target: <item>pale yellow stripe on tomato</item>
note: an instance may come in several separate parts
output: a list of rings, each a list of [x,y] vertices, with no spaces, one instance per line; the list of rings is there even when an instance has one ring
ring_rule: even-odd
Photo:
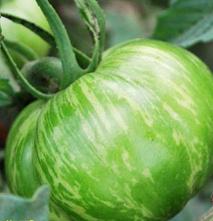
[[[87,213],[86,209],[83,207],[76,204],[69,200],[65,199],[64,198],[63,202],[67,207],[72,209],[73,212],[82,218],[86,220],[95,221],[101,221],[101,219],[98,219],[88,214]]]
[[[83,200],[80,192],[80,185],[79,185],[75,183],[75,185],[67,182],[65,179],[64,180],[62,176],[61,179],[61,184],[68,192],[69,190],[69,195],[70,201],[71,203],[71,199],[79,200]],[[58,192],[60,192],[59,190]]]
[[[112,162],[111,165],[111,169],[115,175],[119,175],[120,173],[120,171],[118,165],[114,162]]]
[[[116,202],[121,202],[125,208],[121,211],[125,212],[127,208],[127,210],[132,209],[137,210],[137,212],[141,214],[143,216],[152,217],[153,213],[142,204],[141,203],[137,203],[132,196],[131,192],[131,188],[128,184],[127,186],[124,182],[124,187],[125,191],[124,191],[125,193],[120,196],[117,191],[115,187],[113,188],[109,188],[110,194],[118,201]]]
[[[189,91],[188,90],[184,85],[177,85],[173,80],[168,78],[166,79],[162,78],[162,79],[166,85],[170,87],[172,90],[176,91],[177,95],[177,96],[174,97],[174,99],[180,106],[185,108],[185,109],[189,110],[192,115],[197,116],[195,105],[193,101]]]
[[[187,183],[187,185],[191,188],[189,189],[193,189],[194,181],[195,180],[197,175],[199,172],[203,172],[203,163],[208,163],[206,162],[202,162],[203,156],[201,155],[205,154],[208,155],[208,146],[204,146],[202,142],[199,141],[197,137],[195,137],[190,141],[189,145],[191,152],[191,156],[196,155],[196,157],[193,162],[193,169],[192,169],[190,177]],[[197,148],[199,146],[203,148],[202,149],[206,148],[205,153],[204,152]]]
[[[134,167],[131,165],[129,153],[127,150],[123,150],[122,154],[121,155],[123,162],[126,167],[130,172],[134,170]]]
[[[135,115],[138,114],[143,118],[143,120],[148,127],[152,127],[154,122],[154,120],[150,113],[144,109],[145,105],[152,105],[153,97],[153,96],[141,87],[140,88],[137,84],[136,86],[133,81],[128,81],[128,86],[121,88],[123,87],[117,87],[117,85],[112,83],[107,85],[110,90],[115,91],[116,91],[116,97],[121,100],[124,100],[128,105],[131,110],[131,113]],[[128,128],[128,127],[126,123],[125,124],[126,119],[123,119],[120,114],[117,113],[118,114],[115,116],[115,120],[117,115],[118,122],[121,124],[121,129],[122,127],[125,132]],[[137,93],[135,89],[128,89],[130,88],[130,84],[137,87]],[[113,112],[116,113],[117,111],[113,107]],[[114,106],[112,102],[112,107]]]
[[[127,120],[123,118],[121,114],[122,114],[114,105],[112,102],[111,105],[109,107],[109,111],[111,114],[113,118],[117,124],[118,128],[120,128],[120,131],[125,134],[129,133],[128,132],[128,123],[126,122]]]
[[[94,108],[96,115],[101,123],[103,128],[102,127],[102,130],[105,126],[106,130],[110,131],[111,129],[111,125],[109,121],[108,123],[108,117],[105,110],[104,110],[103,106],[93,92],[89,87],[86,82],[84,82],[83,80],[79,82],[79,87],[80,87],[82,92],[89,101],[93,108]]]
[[[106,157],[107,154],[106,149],[103,143],[102,142],[104,141],[100,141],[100,138],[105,140],[104,135],[101,131],[102,131],[101,128],[96,128],[96,129],[91,126],[89,121],[86,119],[82,119],[81,125],[81,129],[85,136],[90,142],[90,148],[94,150],[94,154],[95,153],[102,159],[104,164],[107,162]],[[99,135],[99,136],[96,135],[100,134]],[[99,139],[96,138],[99,137]]]
[[[192,95],[191,97],[189,90],[184,87],[182,86],[181,88],[180,86],[178,91],[181,96],[181,99],[177,99],[178,104],[186,109],[190,111],[191,114],[195,117],[197,117],[196,107],[193,100],[192,99]],[[178,86],[176,89],[177,91]]]
[[[97,139],[94,134],[94,128],[91,128],[91,127],[87,121],[87,119],[85,119],[82,123],[82,128],[84,132],[87,137],[92,142],[92,146],[98,150],[98,153],[102,153],[102,158],[103,162],[107,163],[106,154],[106,150],[104,145],[103,145],[101,141],[102,139],[104,143],[105,142],[108,143],[109,141],[105,139],[106,135],[104,130],[102,129],[104,128],[99,128],[99,124],[105,125],[107,132],[111,132],[113,128],[108,119],[111,118],[112,121],[117,123],[116,128],[120,128],[120,131],[125,134],[128,129],[128,127],[126,123],[124,118],[122,116],[117,110],[112,102],[110,102],[110,98],[106,96],[108,95],[107,94],[103,94],[108,103],[107,108],[107,112],[106,114],[106,110],[103,107],[100,101],[95,95],[95,94],[91,92],[88,85],[84,82],[85,83],[81,83],[81,88],[83,92],[83,93],[87,95],[87,98],[91,103],[95,111],[98,115],[98,119],[99,121],[97,123],[97,116],[94,120],[94,122],[96,122],[97,133],[100,134],[99,139],[101,136],[101,140],[97,141]],[[107,114],[108,113],[111,116],[107,116]]]
[[[176,56],[176,54],[167,50],[168,51],[163,51],[162,49],[154,47],[152,47],[149,45],[150,46],[145,46],[138,48],[138,56],[142,59],[146,60],[148,62],[149,60],[151,64],[155,64],[156,68],[163,67],[165,71],[167,69],[173,72],[175,71],[177,74],[177,70],[179,70],[183,73],[185,73],[182,77],[186,79],[187,83],[193,84],[192,83],[192,81],[190,77],[189,76],[191,73],[188,71],[187,64],[183,63],[179,56]],[[190,61],[193,61],[193,57],[195,62],[197,65],[197,59],[192,56],[190,56]],[[168,72],[169,76],[171,73],[172,72]],[[167,60],[166,61],[168,62],[161,62],[163,61]]]
[[[152,68],[154,63],[156,68],[157,69],[159,70],[159,67],[161,67],[160,69],[167,70],[171,70],[168,73],[164,72],[164,78],[166,74],[171,76],[171,72],[178,72],[175,70],[179,69],[184,72],[186,72],[187,71],[185,67],[181,62],[181,60],[179,63],[179,58],[174,56],[174,53],[168,53],[168,51],[163,51],[162,49],[154,48],[150,48],[150,46],[143,46],[145,47],[141,47],[138,51],[138,57],[140,57],[139,61],[140,60],[142,59],[144,60],[148,63],[149,63],[148,65],[152,64]],[[161,62],[163,61],[167,60],[166,61],[168,62]],[[160,73],[158,72],[160,71],[154,72],[156,73]]]
[[[90,141],[90,148],[91,146],[94,150],[96,154],[97,152],[100,158],[101,157],[103,164],[107,164],[106,153],[107,153],[105,148],[104,143],[108,143],[109,141],[106,135],[106,131],[111,133],[111,125],[109,121],[108,122],[108,117],[102,105],[96,97],[92,92],[87,84],[87,82],[83,82],[83,80],[79,82],[79,86],[85,96],[85,97],[94,109],[88,110],[89,111],[89,115],[88,116],[84,116],[81,112],[82,111],[76,111],[76,113],[79,117],[82,132],[84,133],[86,138]],[[76,106],[82,108],[86,108],[80,104],[78,99],[74,99],[74,102]],[[93,126],[91,126],[90,121],[92,121]],[[97,139],[98,136],[98,141]]]
[[[114,208],[117,206],[109,201],[103,200],[103,198],[97,197],[91,190],[90,192],[91,198],[98,202],[100,202],[102,204],[108,206],[106,207]]]
[[[148,179],[153,183],[155,182],[153,177],[151,173],[149,168],[145,168],[142,173],[144,177]]]
[[[171,106],[166,103],[163,103],[163,109],[164,109],[166,113],[168,113],[170,117],[174,120],[178,122],[182,122],[182,120],[179,115]]]
[[[27,138],[25,137],[28,132],[30,127],[31,127],[31,121],[29,120],[25,120],[23,124],[20,125],[19,130],[22,133],[16,133],[15,137],[13,137],[13,145],[16,145],[16,148],[13,147],[13,154],[10,154],[10,158],[9,160],[10,164],[10,168],[14,169],[13,170],[13,173],[14,175],[10,177],[11,181],[14,185],[14,190],[18,189],[17,188],[19,177],[20,170],[19,172],[19,166],[16,164],[18,163],[16,158],[18,154],[16,153],[21,150],[23,151],[22,142]]]
[[[173,137],[176,144],[177,145],[179,146],[184,138],[183,139],[183,135],[178,131],[179,130],[173,129],[172,136]]]
[[[202,166],[200,162],[199,164],[196,160],[194,160],[192,153],[192,147],[191,145],[193,141],[190,140],[186,141],[185,140],[183,134],[180,133],[180,131],[174,130],[172,135],[175,140],[177,145],[180,145],[182,142],[186,147],[187,155],[188,155],[190,163],[191,169],[192,172],[190,176],[187,184],[192,191],[194,179],[197,173],[201,170]],[[181,122],[181,119],[180,119],[178,114],[172,109],[172,107],[165,103],[164,102],[163,107],[165,110],[173,119]]]
[[[169,70],[168,71],[161,75],[157,75],[158,79],[162,79],[161,83],[162,82],[174,90],[177,91],[180,96],[181,96],[180,99],[176,99],[180,105],[189,110],[192,114],[196,116],[196,112],[194,108],[194,104],[190,94],[187,88],[183,85],[176,85],[173,80],[172,77],[173,77],[172,73],[176,73],[173,63],[176,63],[176,65],[183,73],[184,71],[183,78],[184,76],[187,80],[187,85],[188,83],[192,84],[192,82],[188,76],[187,73],[187,69],[186,71],[185,66],[180,63],[178,63],[176,59],[170,60],[172,59],[167,59],[172,63],[166,63],[160,64],[165,70]],[[164,56],[169,56],[157,49],[153,49],[153,51],[152,52],[148,51],[147,53],[152,53],[153,55],[153,57],[149,57],[148,61],[146,57],[146,61],[153,62],[157,59],[155,58],[156,52],[159,57]],[[147,56],[145,49],[146,50],[143,46],[143,50],[144,56]],[[147,46],[147,50],[150,50],[149,46],[148,48]],[[158,67],[158,65],[156,65],[156,70]],[[158,71],[154,72],[157,73],[158,73]]]

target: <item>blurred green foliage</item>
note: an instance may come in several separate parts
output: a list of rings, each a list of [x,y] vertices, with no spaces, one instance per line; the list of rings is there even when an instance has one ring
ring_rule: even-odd
[[[110,34],[108,37],[109,37],[109,46],[112,46],[124,41],[126,41],[130,39],[138,38],[144,35],[140,21],[137,17],[130,15],[132,14],[128,14],[122,13],[122,12],[118,14],[118,12],[111,10],[107,10],[106,13],[106,18],[108,22],[108,27]]]
[[[167,10],[159,17],[157,26],[154,35],[155,38],[166,41],[169,41],[184,47],[190,46],[199,41],[202,42],[208,42],[212,40],[213,28],[213,0],[202,0],[204,1],[196,0],[186,0],[173,1],[171,7]]]
[[[18,221],[19,220],[27,220],[31,221],[35,220],[44,221],[48,221],[48,210],[49,196],[50,192],[48,187],[47,186],[43,186],[36,192],[32,199],[24,199],[19,197],[6,194],[2,194],[0,197],[0,220],[8,220],[8,217],[10,217],[10,220]]]

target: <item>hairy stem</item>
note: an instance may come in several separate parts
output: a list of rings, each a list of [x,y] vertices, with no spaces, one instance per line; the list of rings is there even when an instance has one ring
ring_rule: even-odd
[[[76,58],[73,47],[71,43],[67,32],[61,20],[54,9],[48,1],[49,0],[36,0],[37,3],[43,12],[51,28],[54,35],[57,46],[62,63],[62,65],[64,73],[64,78],[62,82],[62,87],[64,88],[74,81],[80,76],[84,74],[83,70],[79,65]]]
[[[97,67],[101,59],[105,41],[105,17],[103,12],[96,0],[75,0],[75,2],[85,23],[89,30],[92,34],[94,42],[95,43],[91,62],[87,69],[85,71],[86,73],[94,71]]]
[[[29,61],[34,60],[38,58],[38,55],[30,48],[23,44],[16,42],[10,41],[5,39],[5,43],[8,48],[9,49],[17,53]]]
[[[8,63],[14,76],[14,77],[19,79],[23,88],[35,97],[39,99],[48,99],[54,95],[48,94],[46,94],[41,92],[31,85],[18,68],[12,57],[10,55],[6,45],[5,44],[3,40],[1,42],[1,47],[4,55],[7,60]]]
[[[46,42],[53,47],[56,47],[56,43],[54,37],[54,36],[44,29],[35,24],[34,23],[24,19],[17,16],[12,15],[7,13],[1,13],[1,16],[5,18],[10,20],[15,23],[23,26],[31,31],[37,35]],[[76,52],[76,56],[80,62],[81,62],[85,65],[89,65],[91,61],[89,57],[79,50],[75,48],[74,49],[75,54]]]

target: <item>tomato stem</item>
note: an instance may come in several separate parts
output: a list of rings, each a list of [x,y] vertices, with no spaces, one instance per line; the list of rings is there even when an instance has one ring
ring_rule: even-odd
[[[11,41],[4,39],[5,43],[10,50],[14,51],[19,54],[23,57],[29,61],[33,60],[38,59],[38,56],[32,49],[21,43]]]
[[[8,13],[3,13],[2,11],[1,16],[15,23],[23,26],[36,34],[45,41],[47,41],[50,45],[55,47],[56,46],[54,38],[49,32],[39,26],[34,23],[27,20],[14,15],[12,15]]]
[[[43,12],[47,20],[54,35],[57,47],[59,51],[60,58],[61,58],[64,75],[62,82],[62,88],[64,88],[74,81],[80,76],[84,74],[83,70],[78,63],[75,55],[74,50],[68,35],[67,31],[64,26],[61,20],[55,10],[49,2],[48,0],[36,0],[37,3]]]
[[[101,59],[103,50],[104,50],[105,36],[105,28],[106,30],[105,23],[105,17],[103,12],[96,0],[75,0],[75,2],[86,25],[89,29],[92,34],[94,41],[95,44],[93,52],[92,60],[90,64],[86,70],[85,71],[86,73],[94,71],[97,67]]]
[[[41,99],[48,99],[54,95],[50,94],[46,94],[42,92],[41,92],[31,85],[18,68],[12,57],[10,55],[6,45],[5,46],[4,40],[1,40],[1,45],[2,51],[7,60],[8,63],[14,76],[14,77],[19,79],[21,83],[23,88],[35,97]]]
[[[74,50],[66,30],[61,20],[54,9],[51,5],[48,0],[35,0],[43,12],[47,19],[55,37],[56,42],[62,62],[63,67],[64,71],[64,75],[63,86],[65,87],[86,73],[95,71],[101,59],[104,48],[105,36],[105,19],[104,14],[102,10],[98,4],[96,0],[75,0],[75,2],[85,23],[89,29],[92,34],[95,44],[93,52],[92,59],[90,63],[86,69],[82,69],[79,65],[75,56]]]
[[[61,82],[60,88],[63,89],[70,85],[70,84],[83,75],[89,72],[95,71],[101,59],[104,47],[105,35],[105,20],[103,12],[96,0],[74,0],[77,6],[85,23],[89,29],[92,34],[94,41],[95,46],[94,47],[92,58],[91,60],[84,54],[78,50],[73,47],[68,35],[67,31],[64,26],[61,20],[52,6],[48,0],[35,0],[43,12],[52,30],[54,37],[49,33],[43,29],[33,23],[19,17],[4,13],[2,13],[2,16],[26,27],[37,34],[44,40],[53,46],[58,48],[62,63],[63,71],[63,78]],[[77,61],[82,61],[83,65],[88,67],[84,70]],[[16,70],[16,74],[21,71]],[[13,67],[14,69],[14,65],[10,62]],[[20,72],[19,74],[19,79],[20,78]],[[24,79],[21,80],[24,81]]]
[[[12,15],[7,13],[1,13],[1,16],[12,21],[13,22],[21,25],[28,29],[37,35],[53,47],[56,47],[56,43],[53,35],[51,34],[47,31],[35,24],[34,23],[24,19],[17,16]],[[80,62],[81,64],[82,62],[85,67],[85,65],[87,66],[90,64],[91,60],[88,56],[79,50],[75,48],[73,48],[76,54],[77,58]]]

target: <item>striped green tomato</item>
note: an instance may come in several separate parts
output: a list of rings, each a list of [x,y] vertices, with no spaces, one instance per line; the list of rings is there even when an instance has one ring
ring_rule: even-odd
[[[52,207],[57,206],[57,213],[66,215],[73,221],[163,221],[167,220],[181,210],[186,203],[202,186],[213,171],[213,78],[208,68],[195,56],[185,50],[166,43],[155,41],[138,39],[115,47],[107,51],[96,71],[83,76],[67,88],[57,94],[47,102],[39,101],[32,104],[23,111],[13,126],[8,139],[6,157],[6,170],[9,183],[12,191],[22,195],[30,195],[37,185],[46,183],[50,185],[52,192],[51,201]]]

